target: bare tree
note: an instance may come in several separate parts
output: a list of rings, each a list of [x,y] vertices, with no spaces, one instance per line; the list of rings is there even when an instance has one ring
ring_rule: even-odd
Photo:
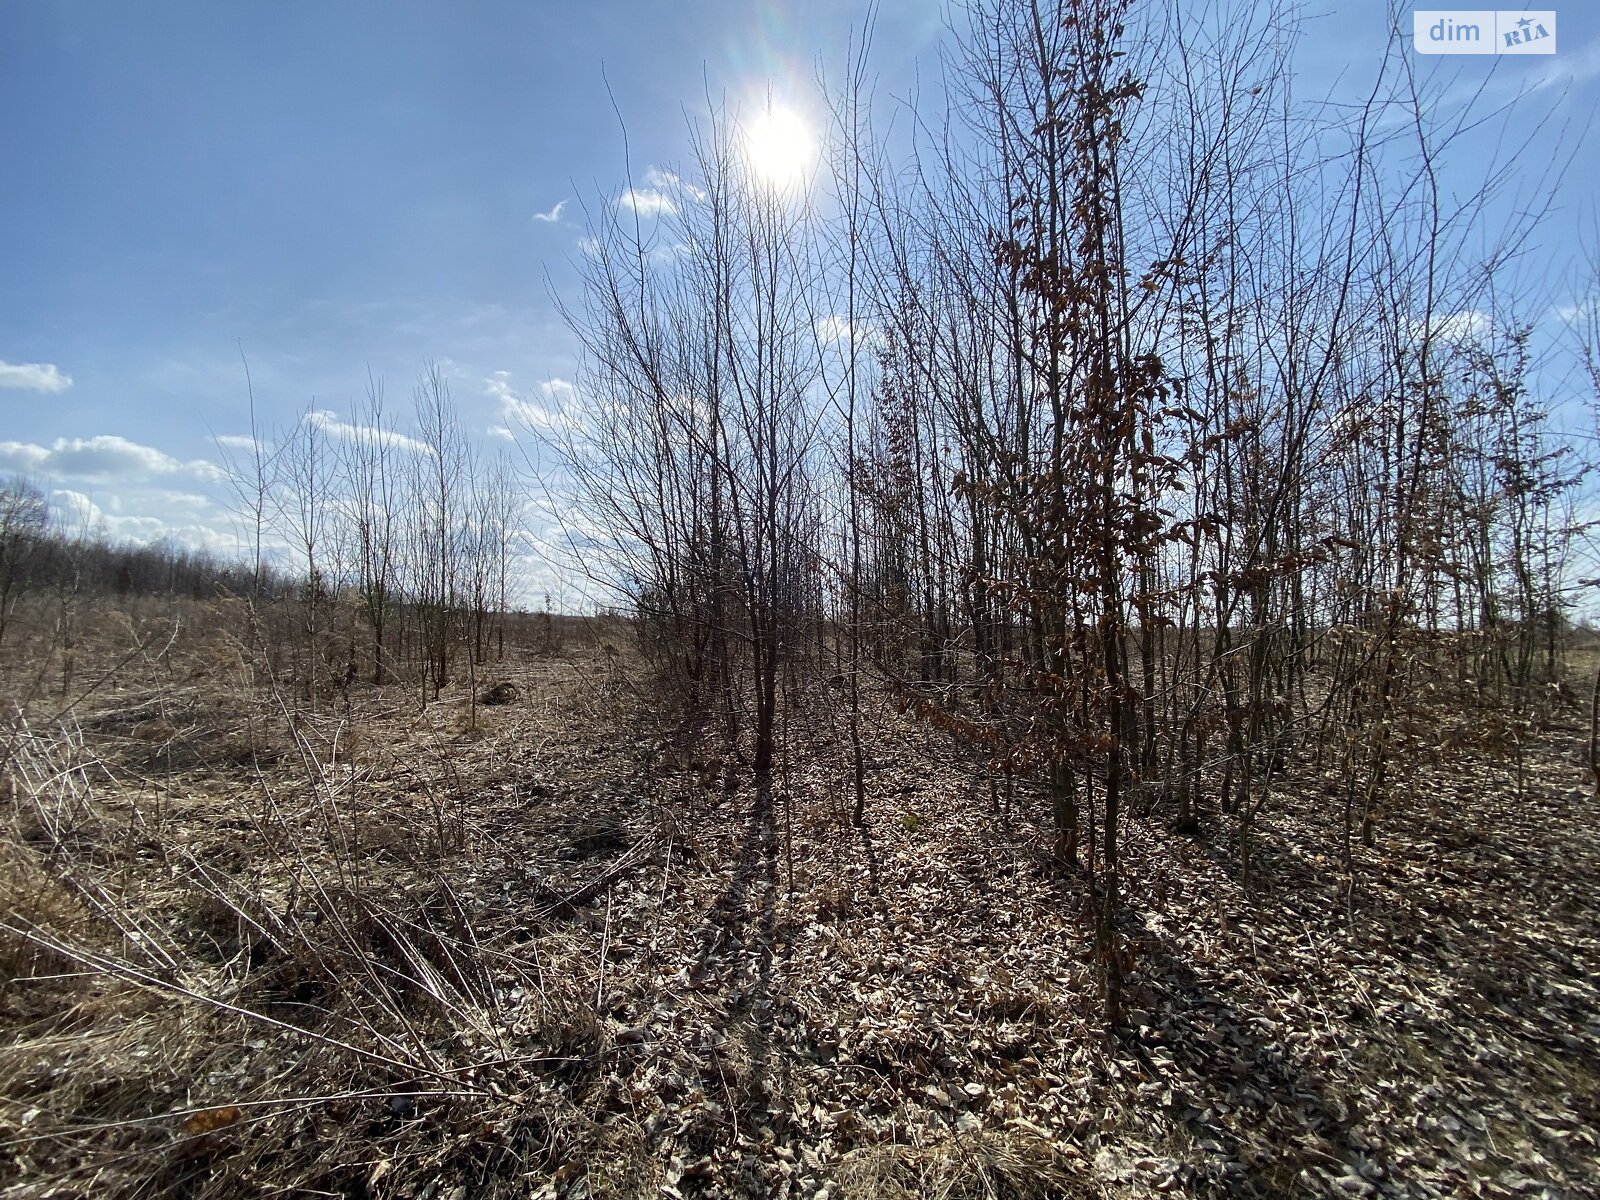
[[[457,629],[463,523],[467,513],[468,450],[455,418],[448,382],[438,364],[429,363],[414,390],[416,413],[416,438],[421,447],[412,458],[410,488],[410,580],[423,648],[423,699],[426,704],[430,688],[435,700],[449,679],[453,644]]]
[[[29,563],[48,528],[48,505],[42,489],[24,477],[14,477],[0,487],[0,644],[2,644],[29,583]]]
[[[563,421],[562,457],[576,486],[575,507],[604,539],[605,571],[628,594],[694,706],[720,706],[729,750],[739,754],[737,709],[749,705],[754,770],[764,789],[772,771],[783,670],[797,647],[797,632],[814,604],[817,424],[809,415],[819,364],[812,299],[809,212],[803,196],[757,175],[741,153],[741,129],[729,115],[718,111],[695,133],[692,177],[674,183],[660,227],[647,229],[636,205],[628,221],[609,205],[592,217],[584,306],[567,313],[586,350],[583,416]]]
[[[403,495],[394,432],[386,422],[383,383],[369,374],[364,403],[356,409],[353,433],[344,448],[344,471],[349,525],[353,525],[357,582],[362,612],[372,632],[373,683],[383,685],[389,673],[385,635],[394,605],[400,516],[398,510]]]
[[[279,435],[282,456],[282,489],[279,499],[279,516],[283,533],[302,567],[302,627],[305,662],[302,680],[305,700],[315,706],[319,674],[318,663],[324,652],[321,634],[331,596],[326,566],[330,545],[335,459],[329,446],[320,411],[309,405],[297,423]]]

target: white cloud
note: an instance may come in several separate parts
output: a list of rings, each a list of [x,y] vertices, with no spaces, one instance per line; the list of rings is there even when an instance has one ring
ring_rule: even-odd
[[[0,359],[0,388],[24,389],[49,393],[63,392],[72,386],[72,378],[64,374],[53,364],[41,363],[31,363],[13,364]]]
[[[1436,313],[1427,321],[1420,317],[1405,318],[1405,324],[1413,338],[1420,339],[1430,330],[1434,339],[1449,343],[1460,343],[1482,338],[1492,331],[1492,321],[1489,315],[1480,311],[1468,309],[1450,313]]]
[[[79,477],[114,477],[130,475],[152,476],[177,473],[183,470],[183,463],[159,450],[133,442],[115,435],[100,435],[86,439],[58,439],[52,446],[50,468],[53,473]]]
[[[616,205],[644,216],[671,216],[683,207],[683,202],[706,203],[706,193],[671,171],[663,171],[656,165],[645,172],[645,187],[627,187],[616,200]]]
[[[69,489],[54,490],[50,495],[51,522],[59,528],[64,527],[71,532],[88,532],[105,527],[107,519],[104,512],[87,494]]]
[[[534,416],[542,415],[542,411],[520,398],[511,385],[511,372],[501,370],[494,372],[484,380],[484,392],[499,402],[501,415],[505,425],[492,427],[488,431],[490,435],[503,440],[514,437],[507,426],[517,423],[540,423]]]
[[[569,200],[563,199],[555,204],[551,209],[543,212],[535,212],[531,219],[537,222],[555,223],[560,221],[562,212]]]
[[[670,265],[689,254],[691,249],[690,243],[685,242],[673,242],[652,247],[650,251],[650,259],[659,264]]]
[[[161,539],[192,548],[207,550],[225,559],[239,555],[242,549],[237,535],[206,521],[200,510],[211,506],[209,499],[186,493],[142,490],[136,487],[126,496],[118,492],[97,500],[81,490],[57,489],[50,493],[51,519],[57,529],[72,535],[104,536],[116,542],[150,543]]]
[[[1600,40],[1593,40],[1575,54],[1564,54],[1558,58],[1553,58],[1533,73],[1529,90],[1543,90],[1550,87],[1580,85],[1600,75]]]
[[[660,192],[680,192],[689,196],[697,202],[703,202],[707,197],[704,191],[671,172],[652,166],[645,171],[645,182]]]
[[[1487,314],[1472,309],[1460,312],[1448,314],[1437,319],[1435,327],[1438,335],[1448,340],[1466,340],[1482,336],[1490,330],[1491,322]]]
[[[153,493],[159,502],[174,509],[197,512],[211,507],[212,502],[209,497],[193,493],[169,491],[164,490]],[[118,507],[119,497],[112,497],[113,511]]]
[[[91,438],[58,438],[48,447],[11,441],[0,442],[0,470],[98,482],[122,482],[159,476],[186,475],[205,480],[220,479],[221,473],[215,465],[204,460],[182,461],[151,447],[144,446],[115,435],[99,435]]]
[[[1571,325],[1589,321],[1593,317],[1600,317],[1600,296],[1579,302],[1555,305],[1550,311],[1553,317],[1564,324]]]
[[[539,391],[543,396],[564,406],[573,403],[577,397],[577,391],[575,385],[569,381],[559,378],[552,378],[539,384]]]
[[[502,370],[493,372],[490,377],[484,380],[486,394],[498,399],[503,405],[506,401],[516,398],[510,384],[510,372]]]
[[[50,452],[44,447],[28,443],[8,442],[0,442],[0,471],[14,474],[31,475],[43,472],[43,466],[50,456]]]
[[[853,323],[843,316],[835,314],[828,314],[818,319],[815,324],[817,336],[824,345],[852,341],[864,346],[874,346],[882,343],[881,332],[873,322],[859,320]]]
[[[248,435],[218,435],[215,440],[223,448],[247,450],[253,453],[259,446],[263,449],[271,448],[258,443],[256,439]]]
[[[431,453],[430,447],[425,443],[393,430],[353,424],[340,419],[337,413],[330,410],[311,409],[306,412],[303,420],[321,430],[329,436],[342,441],[352,441],[360,438],[373,439],[385,445],[401,450],[422,454]]]
[[[516,423],[528,428],[552,427],[558,423],[558,413],[534,403],[512,397],[502,402],[502,411],[504,419],[509,423]]]
[[[621,193],[618,200],[619,208],[629,209],[642,216],[657,217],[677,213],[677,207],[672,198],[663,191],[652,189],[627,188]]]
[[[575,427],[576,388],[570,381],[554,377],[536,385],[540,403],[519,396],[512,387],[510,372],[497,371],[485,380],[485,393],[499,400],[503,424],[488,429],[489,435],[501,440],[515,440],[514,427],[536,428]]]

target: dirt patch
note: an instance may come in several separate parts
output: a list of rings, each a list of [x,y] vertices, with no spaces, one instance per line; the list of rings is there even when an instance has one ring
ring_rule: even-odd
[[[521,699],[521,691],[515,683],[507,680],[502,680],[485,689],[480,696],[481,703],[490,706],[501,706],[515,704]]]

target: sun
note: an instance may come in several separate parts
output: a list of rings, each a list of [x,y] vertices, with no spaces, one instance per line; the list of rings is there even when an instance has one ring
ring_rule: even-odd
[[[775,186],[788,186],[799,182],[807,174],[815,155],[814,140],[804,119],[793,109],[769,104],[745,129],[745,151],[750,167],[757,177]]]

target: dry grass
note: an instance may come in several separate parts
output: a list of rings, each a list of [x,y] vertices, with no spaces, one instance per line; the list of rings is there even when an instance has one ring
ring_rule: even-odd
[[[233,634],[242,623],[197,604],[164,643],[154,621],[100,619],[77,643],[79,679],[94,649],[103,682],[76,703],[34,687],[34,704],[13,707],[4,729],[6,796],[0,847],[0,1130],[0,1195],[421,1194],[528,1194],[528,1178],[550,1177],[579,1153],[592,1159],[614,1135],[544,1088],[551,1071],[595,1053],[604,1037],[592,1013],[592,962],[565,973],[561,932],[541,931],[531,948],[484,926],[484,905],[457,892],[487,832],[472,792],[505,771],[534,704],[505,704],[469,728],[464,694],[418,713],[403,689],[368,689],[352,704],[296,702]],[[552,713],[593,703],[548,694],[572,682],[547,669],[540,701]]]
[[[1075,1162],[1059,1143],[1039,1133],[976,1133],[941,1138],[925,1146],[897,1145],[866,1147],[844,1156],[836,1176],[841,1200],[1026,1200],[1066,1200],[1097,1195],[1079,1159]]]
[[[794,723],[776,799],[765,805],[698,747],[663,736],[622,629],[530,626],[507,659],[478,673],[479,694],[504,681],[510,703],[476,706],[463,678],[423,712],[406,684],[304,698],[287,653],[261,653],[246,611],[210,603],[100,615],[75,645],[77,692],[27,691],[30,678],[60,679],[61,659],[11,661],[0,685],[24,702],[0,708],[0,1197],[314,1195],[425,1200],[495,1196],[1075,1197],[1348,1195],[1356,1167],[1382,1166],[1384,1196],[1450,1196],[1528,1175],[1578,1196],[1598,1104],[1592,899],[1580,882],[1599,857],[1576,729],[1550,731],[1522,758],[1417,760],[1418,794],[1384,825],[1385,849],[1355,848],[1360,909],[1347,921],[1333,807],[1312,772],[1285,783],[1258,835],[1259,884],[1245,890],[1221,837],[1177,837],[1157,818],[1131,818],[1125,831],[1138,1033],[1118,1043],[1101,1036],[1085,949],[1083,880],[1050,869],[1042,809],[1000,808],[929,729],[878,711],[867,829],[848,825],[838,737]]]

